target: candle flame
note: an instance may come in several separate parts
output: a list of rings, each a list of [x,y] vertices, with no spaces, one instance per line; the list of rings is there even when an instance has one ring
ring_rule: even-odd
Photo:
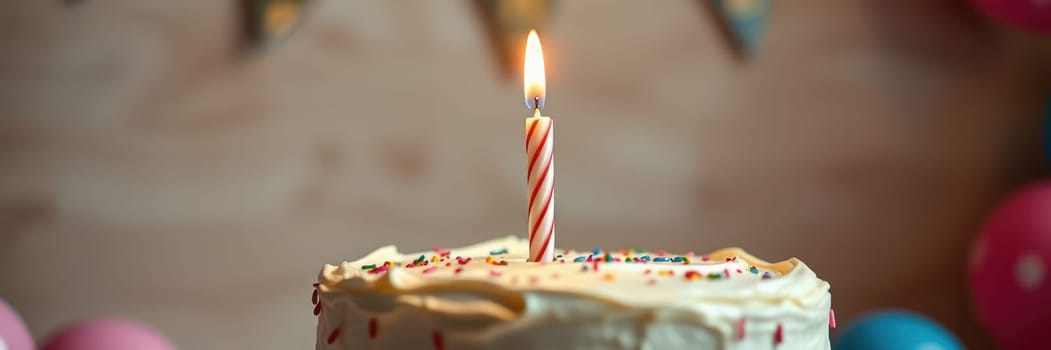
[[[526,45],[524,65],[524,95],[527,108],[534,109],[538,109],[543,107],[545,102],[546,80],[543,53],[538,35],[535,30],[531,30],[528,36]]]

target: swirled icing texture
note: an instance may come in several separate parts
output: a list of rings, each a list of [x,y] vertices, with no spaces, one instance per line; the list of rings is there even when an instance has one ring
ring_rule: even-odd
[[[319,314],[316,349],[781,349],[829,349],[828,327],[831,298],[828,283],[818,278],[803,262],[793,259],[770,264],[731,247],[703,256],[679,256],[641,252],[564,252],[552,263],[525,262],[529,242],[514,236],[447,251],[401,254],[392,246],[381,248],[361,260],[323,267],[317,284]]]

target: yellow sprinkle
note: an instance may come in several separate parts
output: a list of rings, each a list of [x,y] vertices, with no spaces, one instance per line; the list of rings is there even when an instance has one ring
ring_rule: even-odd
[[[615,279],[615,275],[614,275],[611,273],[607,273],[605,274],[604,274],[603,278],[608,281],[611,281]]]
[[[489,263],[491,263],[495,261],[495,259],[491,256],[487,256],[486,258],[486,262]]]
[[[660,272],[659,270],[659,275],[662,276],[670,276],[672,275],[672,271],[670,270],[661,270]]]
[[[431,261],[434,262],[439,262],[439,257],[437,255],[434,255],[431,257]]]

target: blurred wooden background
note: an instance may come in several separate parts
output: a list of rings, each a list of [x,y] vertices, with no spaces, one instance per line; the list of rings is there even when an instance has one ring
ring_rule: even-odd
[[[85,1],[69,8],[60,1],[5,1],[0,22],[0,295],[21,311],[38,339],[65,321],[101,314],[123,314],[154,324],[185,349],[306,349],[313,344],[315,322],[307,298],[320,265],[356,257],[389,242],[411,249],[458,245],[525,230],[525,185],[520,81],[502,79],[470,2],[319,1],[301,31],[286,42],[255,56],[240,51],[240,1]],[[543,39],[548,61],[548,113],[558,119],[558,245],[565,247],[630,247],[708,250],[736,244],[770,260],[799,256],[834,285],[834,306],[842,322],[873,308],[895,306],[919,310],[950,326],[972,348],[990,348],[970,309],[965,267],[968,245],[985,210],[1004,192],[1039,173],[1039,110],[1051,81],[1051,42],[995,28],[973,14],[963,1],[814,1],[778,4],[756,60],[744,64],[734,61],[711,18],[697,1],[621,1],[562,1]]]

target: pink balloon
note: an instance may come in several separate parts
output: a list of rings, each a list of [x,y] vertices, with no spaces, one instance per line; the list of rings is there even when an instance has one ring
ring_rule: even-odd
[[[79,322],[65,327],[52,336],[41,349],[44,350],[98,350],[102,349],[111,350],[174,350],[175,348],[165,337],[149,327],[132,321],[116,318],[103,318]]]
[[[975,8],[989,16],[1003,22],[1028,31],[1047,34],[1051,33],[1051,1],[1047,0],[971,0],[972,3]]]
[[[31,336],[26,326],[16,311],[2,299],[0,299],[0,350],[34,350],[34,344]]]
[[[1051,344],[1051,332],[1046,332],[1051,323],[1051,181],[1042,181],[1014,193],[1001,203],[987,219],[972,250],[972,257],[970,273],[973,300],[984,325],[1004,349],[1042,349]]]

